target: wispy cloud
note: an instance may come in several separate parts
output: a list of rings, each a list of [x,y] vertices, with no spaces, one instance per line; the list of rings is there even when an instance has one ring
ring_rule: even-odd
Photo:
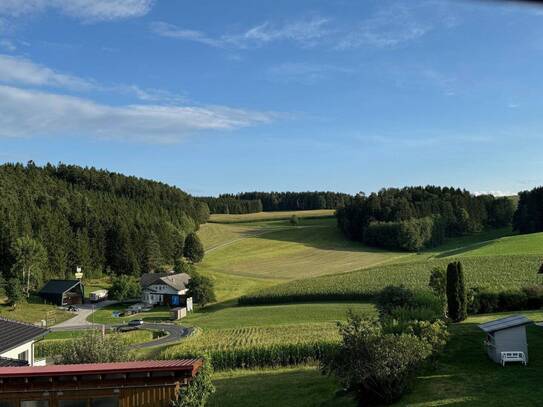
[[[171,143],[178,142],[190,135],[204,131],[232,130],[271,122],[275,117],[273,113],[257,112],[220,106],[174,106],[140,105],[114,106],[99,104],[87,99],[40,91],[17,88],[9,86],[0,86],[0,137],[69,136],[88,136],[140,141],[155,143]]]
[[[363,46],[380,47],[394,47],[407,42],[415,40],[423,36],[433,29],[433,22],[417,18],[412,7],[405,3],[395,3],[388,7],[382,7],[372,16],[363,21],[350,33],[340,40],[336,47],[339,49],[346,49],[357,48]]]
[[[285,63],[274,66],[268,69],[267,73],[269,78],[273,81],[285,83],[292,83],[290,82],[312,85],[334,74],[349,74],[355,72],[353,69],[339,66],[324,64],[315,64],[300,62],[292,62],[290,63]]]
[[[108,21],[131,18],[140,17],[148,13],[152,7],[154,0],[47,0],[2,0],[0,3],[0,14],[12,17],[18,17],[29,14],[33,14],[43,12],[49,9],[55,10],[67,15],[87,22]]]
[[[21,84],[35,86],[46,86],[64,88],[76,90],[87,90],[97,86],[91,81],[74,76],[57,72],[47,67],[33,62],[25,58],[0,54],[0,82]]]
[[[14,42],[8,39],[3,39],[1,40],[0,41],[0,47],[8,51],[13,51],[17,50],[17,47]]]
[[[165,37],[196,42],[214,47],[229,48],[244,48],[259,47],[270,43],[282,41],[290,41],[302,46],[314,46],[329,33],[327,26],[329,22],[327,18],[316,16],[311,17],[289,22],[279,25],[265,22],[252,27],[240,33],[223,34],[215,37],[200,31],[188,29],[164,22],[158,21],[151,24],[151,30],[156,34]]]

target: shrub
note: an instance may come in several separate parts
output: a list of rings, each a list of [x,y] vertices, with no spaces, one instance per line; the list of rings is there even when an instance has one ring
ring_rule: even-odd
[[[376,304],[379,310],[383,314],[390,314],[393,309],[400,307],[406,307],[413,306],[415,297],[414,292],[402,286],[387,286],[379,293],[376,299]]]
[[[58,356],[54,362],[62,364],[102,363],[126,361],[132,359],[127,343],[123,339],[121,334],[114,334],[103,336],[98,332],[91,331],[79,338],[65,342],[58,351]]]
[[[215,393],[215,387],[212,381],[213,368],[209,359],[210,358],[206,358],[203,365],[195,376],[186,387],[180,387],[177,400],[172,401],[171,406],[174,407],[204,407],[206,404],[210,396]]]
[[[141,293],[141,287],[139,282],[137,278],[132,276],[124,275],[120,275],[120,276],[112,278],[112,285],[108,292],[109,297],[116,300],[120,301],[124,301],[130,299],[138,298]]]
[[[477,314],[512,311],[540,309],[543,305],[543,287],[539,286],[528,286],[518,290],[511,289],[504,291],[489,290],[487,289],[470,291],[469,308],[469,312],[473,314]]]
[[[324,372],[335,374],[346,388],[355,392],[356,397],[361,405],[389,404],[397,400],[408,390],[417,370],[432,353],[432,344],[412,334],[403,334],[399,335],[384,333],[380,322],[370,319],[363,319],[358,316],[350,315],[347,323],[340,326],[340,333],[342,337],[342,342],[336,352],[322,362],[321,366]]]
[[[213,281],[209,278],[201,275],[193,271],[189,282],[187,287],[189,291],[189,295],[191,295],[196,303],[203,307],[209,303],[216,301],[216,298],[214,290],[214,285]]]
[[[297,215],[293,214],[290,219],[290,224],[293,226],[298,226],[299,224],[299,217],[298,219]]]

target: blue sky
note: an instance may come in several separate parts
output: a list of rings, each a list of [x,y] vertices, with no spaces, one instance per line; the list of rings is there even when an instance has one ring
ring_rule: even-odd
[[[543,183],[543,80],[543,7],[460,0],[275,1],[59,0],[1,0],[0,5],[0,162],[63,162],[104,168],[175,184],[196,195],[253,190],[334,190],[352,193],[376,191],[382,187],[427,184],[461,186],[476,192],[514,193]]]

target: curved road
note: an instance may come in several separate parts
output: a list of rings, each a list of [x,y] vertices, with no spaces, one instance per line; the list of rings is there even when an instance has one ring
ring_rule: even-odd
[[[151,341],[139,344],[130,346],[135,349],[140,349],[171,344],[175,343],[192,334],[193,328],[184,327],[171,323],[144,323],[140,328],[159,331],[164,331],[166,335]],[[58,324],[50,328],[51,332],[60,331],[83,330],[94,329],[101,329],[104,324],[98,324],[87,321],[87,317],[91,315],[96,310],[105,306],[110,305],[115,303],[115,301],[105,301],[93,306],[89,304],[80,305],[78,310],[75,314],[73,318]],[[114,329],[127,325],[107,324],[104,326],[108,329]]]

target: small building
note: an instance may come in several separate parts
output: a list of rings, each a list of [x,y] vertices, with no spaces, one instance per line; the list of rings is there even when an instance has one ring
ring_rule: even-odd
[[[0,405],[6,406],[86,407],[90,406],[111,407],[168,407],[171,401],[176,399],[179,389],[188,384],[198,372],[203,363],[199,358],[188,360],[141,361],[131,362],[64,365],[56,365],[40,367],[0,367]]]
[[[32,366],[39,365],[43,365],[46,361],[34,359],[34,346],[35,342],[43,338],[49,332],[48,330],[34,325],[6,319],[0,317],[0,353],[1,365],[11,364],[11,366],[24,364]]]
[[[187,316],[187,308],[185,307],[175,307],[177,308],[172,308],[170,311],[171,316],[171,320],[179,320]]]
[[[479,325],[479,328],[486,333],[485,345],[488,356],[497,363],[503,363],[502,352],[522,352],[525,358],[524,363],[528,361],[528,349],[526,331],[526,325],[532,324],[531,320],[521,315],[514,315],[485,323]]]
[[[61,306],[82,304],[84,300],[84,287],[80,280],[49,280],[39,292],[38,294],[45,302]]]
[[[148,304],[157,305],[165,305],[173,307],[185,307],[188,311],[192,311],[193,306],[192,301],[192,297],[188,297],[188,284],[190,280],[190,276],[185,273],[180,273],[176,274],[170,273],[146,273],[141,276],[140,281],[142,288],[142,301]]]

